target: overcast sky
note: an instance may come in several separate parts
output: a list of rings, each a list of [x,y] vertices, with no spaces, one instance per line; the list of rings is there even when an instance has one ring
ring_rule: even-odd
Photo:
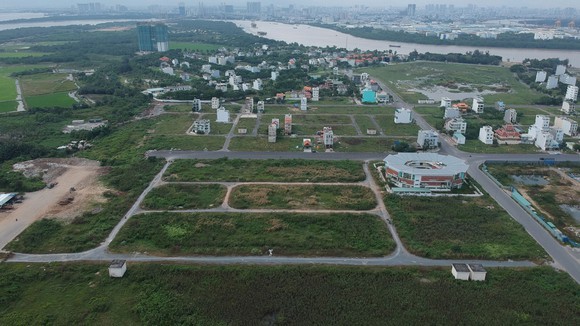
[[[405,6],[410,3],[415,3],[418,7],[422,7],[427,4],[453,4],[457,6],[464,6],[468,4],[476,4],[480,6],[512,6],[519,7],[523,6],[544,8],[549,7],[571,7],[580,8],[580,1],[576,0],[527,0],[517,1],[495,0],[478,1],[468,0],[390,0],[367,0],[363,1],[343,0],[320,0],[316,1],[308,0],[291,0],[287,1],[277,0],[263,0],[261,4],[266,5],[273,3],[283,7],[288,4],[303,5],[336,6],[351,6],[358,3],[368,6],[378,6],[382,7],[397,6]],[[212,5],[220,3],[231,4],[237,6],[245,6],[247,0],[207,0],[203,1],[199,0],[192,1],[192,0],[181,1],[177,0],[79,0],[26,0],[22,1],[6,0],[2,0],[0,7],[6,7],[16,9],[20,8],[43,7],[69,7],[77,3],[98,2],[107,5],[121,4],[130,7],[144,7],[150,5],[157,4],[165,6],[177,6],[178,3],[183,2],[188,6],[196,6],[201,2],[207,5]]]

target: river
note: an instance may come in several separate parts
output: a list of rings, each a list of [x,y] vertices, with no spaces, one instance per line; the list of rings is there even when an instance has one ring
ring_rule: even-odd
[[[353,36],[329,29],[303,25],[295,25],[272,22],[257,21],[257,28],[251,28],[251,21],[232,21],[249,33],[256,35],[259,31],[268,33],[263,37],[289,43],[296,43],[308,46],[335,46],[351,50],[355,48],[363,50],[391,50],[406,54],[414,50],[423,53],[427,52],[436,53],[463,53],[476,50],[487,51],[494,55],[502,56],[504,61],[520,62],[527,58],[541,59],[552,58],[568,59],[571,65],[575,67],[580,67],[580,50],[567,50],[504,48],[435,45],[395,42],[366,39]],[[390,47],[391,43],[401,47]]]

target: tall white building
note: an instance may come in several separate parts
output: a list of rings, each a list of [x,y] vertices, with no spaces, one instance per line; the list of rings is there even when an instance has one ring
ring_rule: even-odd
[[[493,144],[493,139],[494,135],[493,128],[490,126],[482,126],[480,129],[478,139],[485,144],[489,145]]]
[[[334,136],[333,131],[331,127],[324,127],[323,130],[323,142],[325,146],[325,148],[332,148],[333,146]]]
[[[561,83],[568,85],[575,85],[576,83],[576,77],[571,76],[567,74],[564,74],[559,77],[560,84]]]
[[[558,76],[554,75],[552,75],[548,77],[548,79],[546,87],[548,89],[553,89],[558,87],[558,80],[559,80]]]
[[[430,130],[419,130],[418,134],[417,143],[422,149],[426,149],[437,148],[439,145],[439,135],[436,131]]]
[[[265,102],[263,101],[258,101],[257,104],[257,112],[260,113],[264,113],[265,109]]]
[[[481,97],[477,97],[473,99],[472,108],[472,109],[475,113],[480,114],[484,112],[484,102],[482,98]]]
[[[558,149],[563,141],[564,134],[562,129],[556,128],[551,128],[547,131],[545,131],[538,134],[534,143],[536,147],[537,147],[543,150],[551,150]]]
[[[466,133],[467,123],[464,119],[459,117],[460,118],[455,118],[448,120],[445,124],[445,129],[448,131],[455,131],[460,133],[462,134]]]
[[[230,112],[223,107],[221,107],[217,109],[217,117],[216,122],[225,123],[229,123],[230,121]]]
[[[312,90],[312,101],[319,101],[320,91],[319,87],[313,87]]]
[[[567,88],[567,93],[566,91],[565,99],[573,102],[577,101],[578,95],[579,87],[571,85],[570,84]]]
[[[504,111],[504,122],[514,124],[512,123],[516,123],[517,117],[517,111],[514,109],[508,109]]]
[[[545,132],[549,130],[550,117],[546,115],[536,115],[535,123],[531,126],[530,126],[528,130],[528,134],[531,139],[536,139],[540,133]]]
[[[211,108],[214,109],[218,109],[220,106],[220,102],[219,98],[215,97],[212,97],[211,102]]]
[[[262,80],[258,78],[259,79],[254,80],[253,83],[253,87],[251,87],[255,90],[262,90]]]
[[[400,108],[395,110],[394,123],[399,124],[408,124],[412,122],[412,112],[410,109],[404,108]]]
[[[555,75],[559,76],[562,75],[566,73],[566,66],[564,65],[557,65]]]
[[[302,111],[307,111],[307,99],[306,97],[302,97],[301,99],[301,103],[300,107]]]
[[[555,118],[554,127],[557,128],[562,129],[562,130],[565,135],[571,136],[575,136],[577,133],[578,127],[578,123],[574,120],[567,117],[557,117]]]
[[[544,71],[538,71],[536,75],[535,82],[540,83],[545,82],[547,75],[548,74]]]
[[[450,108],[452,107],[452,100],[450,98],[444,97],[441,99],[441,103],[440,105],[441,107]]]
[[[565,101],[564,101],[561,108],[561,111],[567,114],[571,114],[575,112],[575,105],[573,102]]]

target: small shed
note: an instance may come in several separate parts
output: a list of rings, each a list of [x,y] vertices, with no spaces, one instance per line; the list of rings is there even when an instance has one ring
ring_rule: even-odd
[[[469,280],[470,274],[470,269],[469,269],[467,264],[459,263],[453,263],[452,266],[452,273],[455,278],[455,279],[464,280]]]
[[[481,264],[468,264],[468,265],[470,272],[470,276],[471,280],[478,281],[485,281],[486,275],[486,271]]]
[[[109,276],[112,277],[116,277],[118,278],[123,277],[127,269],[127,267],[126,260],[113,260],[110,265],[108,271],[109,269]]]

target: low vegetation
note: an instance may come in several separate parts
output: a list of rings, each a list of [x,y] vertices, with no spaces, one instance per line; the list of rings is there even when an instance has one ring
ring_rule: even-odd
[[[453,258],[468,259],[466,258],[504,260],[508,259],[525,260],[544,259],[546,254],[542,249],[525,231],[521,226],[487,196],[475,198],[457,197],[402,197],[394,195],[389,195],[384,199],[388,210],[407,249],[417,255],[434,259]]]
[[[329,210],[369,210],[376,207],[376,201],[375,196],[371,189],[363,186],[355,186],[333,185],[331,186],[321,185],[243,185],[235,187],[232,191],[229,203],[230,207],[241,209],[254,209],[258,208],[281,209]]]
[[[218,184],[166,184],[152,190],[143,201],[142,205],[143,209],[156,210],[197,209],[216,207],[221,205],[226,193],[226,187]]]
[[[578,285],[565,274],[546,267],[519,270],[509,269],[488,269],[487,282],[467,282],[454,280],[448,269],[402,268],[371,268],[320,266],[208,266],[145,264],[129,264],[125,277],[121,279],[108,278],[106,265],[86,264],[4,264],[0,265],[0,325],[27,325],[48,324],[71,325],[81,324],[168,325],[196,324],[209,325],[262,325],[277,324],[300,325],[339,325],[468,324],[505,325],[528,324],[544,325],[553,324],[580,324],[580,318],[576,312],[579,305]]]
[[[384,256],[394,249],[394,244],[386,227],[378,216],[366,214],[292,214],[270,213],[266,214],[218,213],[201,213],[191,214],[166,212],[137,215],[131,218],[111,245],[111,250],[123,252],[145,252],[163,255],[267,255],[270,248],[275,255],[331,256]]]
[[[296,159],[292,160],[247,160],[222,158],[215,160],[176,160],[168,169],[164,177],[165,181],[234,181],[247,182],[251,181],[258,182],[354,182],[365,180],[365,176],[362,166],[362,162],[350,161],[325,161],[303,160]]]

